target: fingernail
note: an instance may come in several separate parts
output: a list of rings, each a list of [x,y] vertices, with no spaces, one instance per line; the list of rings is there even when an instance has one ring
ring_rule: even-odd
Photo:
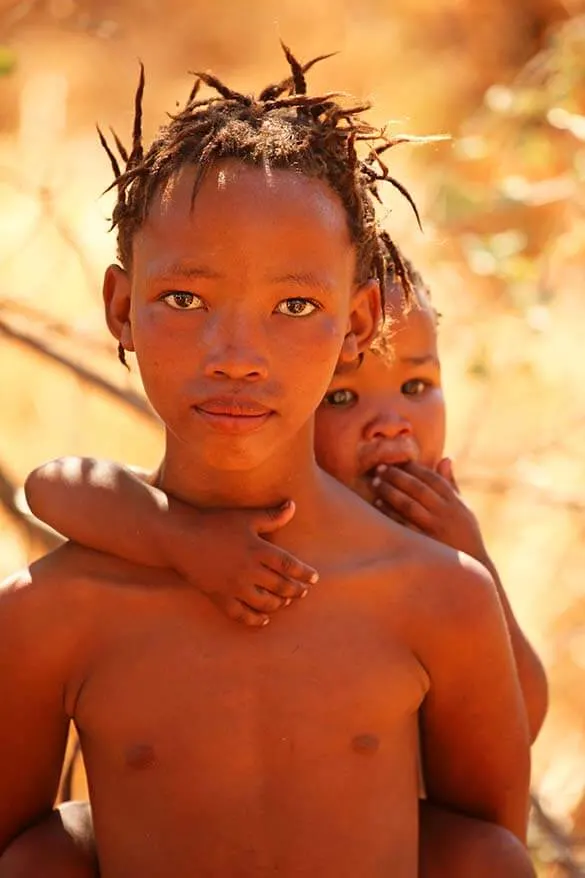
[[[286,599],[284,603],[284,607],[288,607],[292,603],[292,599],[288,598],[290,599]]]
[[[372,486],[375,487],[379,486],[381,484],[381,480],[377,475],[372,481]]]
[[[301,592],[300,597],[301,599],[305,598],[308,594],[308,589],[305,589],[305,590]]]
[[[388,467],[386,464],[381,464],[377,466],[376,471],[377,473],[381,474],[387,471]]]
[[[309,580],[311,584],[314,584],[318,582],[319,580],[319,574],[315,572],[311,575],[310,580]]]
[[[383,504],[383,501],[380,499],[376,499],[374,502],[374,506],[378,508],[381,508]]]
[[[268,625],[270,621],[270,619],[269,618],[265,618],[262,622],[260,627],[264,627]]]

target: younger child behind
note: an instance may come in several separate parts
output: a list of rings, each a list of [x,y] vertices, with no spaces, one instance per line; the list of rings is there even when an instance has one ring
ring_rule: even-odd
[[[386,299],[387,319],[381,333],[355,365],[338,370],[315,418],[315,446],[317,459],[321,466],[389,517],[403,525],[474,557],[488,569],[494,579],[507,622],[528,716],[532,742],[537,737],[547,711],[547,682],[541,662],[518,625],[496,568],[485,545],[477,518],[461,496],[455,478],[452,461],[444,455],[446,417],[437,334],[438,316],[432,304],[429,290],[418,271],[406,260],[415,295],[414,302],[406,308],[401,283],[389,283]],[[42,513],[47,511],[48,495]],[[66,502],[62,496],[59,507]]]

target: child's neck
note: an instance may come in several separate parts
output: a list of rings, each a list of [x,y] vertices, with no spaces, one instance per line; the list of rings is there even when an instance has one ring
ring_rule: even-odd
[[[199,508],[260,508],[276,506],[288,499],[293,499],[298,507],[307,508],[316,497],[322,487],[322,473],[315,462],[312,429],[307,428],[258,466],[248,470],[227,470],[211,467],[194,454],[186,455],[183,450],[177,452],[168,441],[166,452],[155,478],[157,486],[176,498]]]

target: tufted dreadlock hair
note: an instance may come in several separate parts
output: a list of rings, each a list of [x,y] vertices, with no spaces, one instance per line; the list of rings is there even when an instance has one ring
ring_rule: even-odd
[[[133,236],[145,220],[154,194],[168,183],[183,165],[194,165],[195,173],[191,202],[192,206],[206,172],[216,160],[235,158],[256,166],[292,170],[324,181],[340,197],[346,212],[350,234],[357,253],[357,283],[377,278],[383,299],[387,273],[387,255],[391,258],[394,272],[401,280],[408,299],[412,294],[410,278],[401,256],[388,235],[383,242],[378,233],[373,200],[379,200],[378,183],[386,180],[408,200],[420,227],[420,218],[414,201],[404,186],[391,176],[381,157],[389,148],[405,142],[425,142],[432,139],[398,135],[391,138],[362,119],[362,114],[371,107],[369,103],[344,105],[338,100],[346,96],[336,92],[313,96],[308,95],[305,74],[317,63],[332,55],[322,55],[301,66],[286,45],[281,44],[292,73],[282,81],[265,87],[257,97],[245,95],[231,89],[210,73],[196,72],[194,85],[183,108],[174,114],[145,152],[142,134],[142,107],[145,79],[142,63],[136,94],[131,152],[126,149],[114,131],[110,130],[124,169],[98,126],[99,139],[110,160],[116,178],[107,191],[116,187],[117,199],[112,218],[112,229],[116,228],[118,256],[124,268],[131,265]],[[202,99],[198,96],[202,83],[212,88],[216,94]],[[365,158],[358,157],[357,146],[361,140],[367,145]],[[119,358],[125,364],[124,351],[119,347]]]

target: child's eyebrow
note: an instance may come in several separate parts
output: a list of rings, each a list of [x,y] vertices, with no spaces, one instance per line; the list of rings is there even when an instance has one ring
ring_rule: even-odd
[[[400,358],[403,363],[416,366],[420,366],[425,365],[430,363],[433,365],[439,366],[440,364],[438,359],[435,355],[429,354],[428,355],[416,356],[408,356]]]
[[[277,284],[293,284],[303,288],[308,288],[313,289],[317,288],[321,290],[325,293],[331,293],[333,287],[326,279],[311,272],[291,272],[280,275],[276,275],[269,278],[270,282]]]
[[[174,263],[169,265],[160,267],[156,266],[149,273],[151,277],[180,277],[188,279],[199,278],[210,278],[212,279],[221,277],[219,273],[204,265],[199,266],[180,263]]]

